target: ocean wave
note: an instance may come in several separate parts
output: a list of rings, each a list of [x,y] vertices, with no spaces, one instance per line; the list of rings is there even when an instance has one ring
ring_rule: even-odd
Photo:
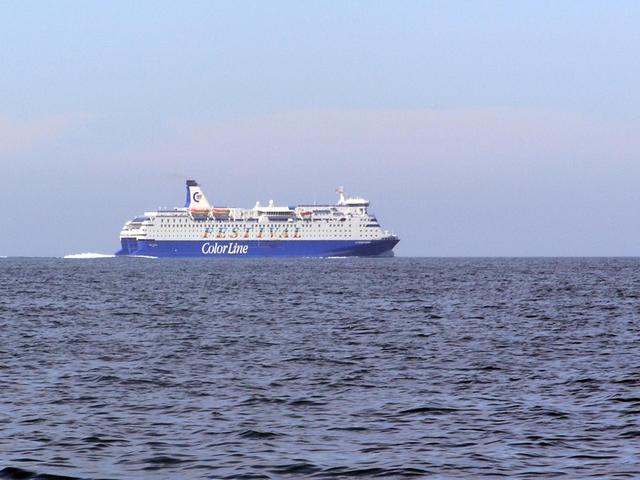
[[[0,480],[44,480],[114,478],[174,478],[363,480],[377,478],[640,478],[640,468],[632,461],[640,443],[640,371],[637,358],[639,259],[387,259],[383,268],[374,260],[286,260],[264,257],[259,263],[211,262],[194,260],[135,260],[131,257],[65,262],[50,258],[14,258],[0,265],[0,323],[2,330],[0,377],[10,396],[0,394]]]

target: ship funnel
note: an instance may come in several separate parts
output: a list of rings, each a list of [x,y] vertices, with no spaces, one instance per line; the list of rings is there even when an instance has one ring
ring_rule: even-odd
[[[200,187],[195,180],[187,180],[186,183],[187,194],[185,207],[194,210],[199,211],[210,210],[211,207]]]

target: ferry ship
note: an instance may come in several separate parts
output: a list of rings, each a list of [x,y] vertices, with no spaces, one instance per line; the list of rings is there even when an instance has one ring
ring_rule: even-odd
[[[266,206],[257,201],[254,207],[248,209],[216,206],[210,204],[201,188],[195,180],[186,180],[186,202],[183,208],[163,209],[147,212],[126,222],[120,233],[121,249],[115,254],[121,256],[177,257],[341,257],[364,256],[393,256],[393,249],[400,240],[397,236],[382,228],[374,215],[369,212],[369,202],[362,198],[346,197],[343,189],[338,187],[339,201],[333,205],[313,205],[277,206],[270,200]]]

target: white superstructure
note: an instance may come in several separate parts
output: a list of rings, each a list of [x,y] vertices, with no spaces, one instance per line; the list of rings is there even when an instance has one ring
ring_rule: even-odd
[[[148,238],[158,240],[198,240],[210,238],[217,239],[259,240],[278,239],[301,240],[353,240],[367,241],[388,238],[394,236],[387,230],[383,230],[375,217],[368,212],[369,202],[363,198],[346,197],[342,188],[338,188],[339,200],[336,205],[318,205],[276,206],[272,200],[265,207],[257,201],[253,208],[245,209],[241,208],[215,207],[210,205],[200,187],[196,184],[188,186],[189,193],[187,205],[183,208],[165,209],[145,212],[143,216],[135,218],[125,224],[120,234],[121,238],[125,237]]]

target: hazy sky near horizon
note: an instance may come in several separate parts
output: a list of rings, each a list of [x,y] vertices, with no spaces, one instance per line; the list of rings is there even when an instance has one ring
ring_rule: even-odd
[[[640,255],[640,87],[640,2],[632,1],[346,1],[321,2],[17,1],[0,2],[0,202],[2,209],[0,255],[60,255],[82,252],[113,253],[118,247],[118,232],[126,219],[159,206],[182,206],[185,178],[198,179],[212,203],[250,207],[258,200],[285,204],[335,200],[335,186],[344,185],[348,192],[369,198],[382,225],[400,235],[399,255],[513,256],[526,255]]]

